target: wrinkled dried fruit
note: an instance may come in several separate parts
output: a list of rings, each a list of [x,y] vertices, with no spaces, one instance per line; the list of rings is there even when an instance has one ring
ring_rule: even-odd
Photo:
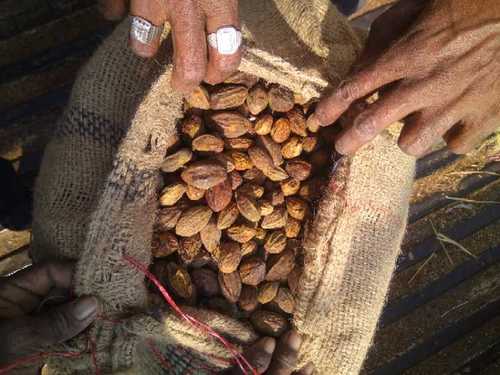
[[[226,233],[228,237],[237,242],[241,243],[245,243],[249,241],[254,237],[256,233],[256,229],[249,226],[245,224],[239,224],[241,225],[236,225],[229,228]]]
[[[197,257],[200,252],[202,244],[199,233],[190,237],[181,237],[179,241],[180,246],[178,252],[181,258],[184,263],[190,263]]]
[[[228,273],[224,273],[220,272],[218,276],[219,285],[222,293],[225,298],[229,301],[233,303],[237,302],[240,296],[242,287],[240,276],[238,272]]]
[[[259,136],[258,138],[259,142],[266,150],[271,157],[273,161],[275,167],[279,167],[284,161],[283,157],[281,153],[281,147],[278,143],[274,142],[270,136]]]
[[[245,243],[241,244],[241,248],[242,256],[250,255],[250,254],[254,253],[257,249],[257,243],[254,241],[252,240]]]
[[[256,199],[258,199],[262,197],[264,193],[264,187],[256,184],[254,183],[249,182],[242,185],[238,190],[238,194],[244,194]]]
[[[292,217],[288,217],[287,222],[285,227],[285,231],[286,237],[291,238],[296,238],[300,234],[301,226],[302,225],[300,221]]]
[[[239,273],[241,278],[241,282],[244,284],[255,286],[259,285],[264,279],[266,275],[266,266],[265,262],[261,259],[257,257],[249,257],[241,262],[239,269]]]
[[[229,175],[229,177],[231,184],[232,190],[236,190],[239,186],[241,186],[243,182],[243,178],[241,177],[240,173],[236,171],[232,171]]]
[[[203,86],[199,86],[194,90],[186,100],[187,102],[191,107],[206,110],[210,109],[210,107],[209,96],[207,91]]]
[[[252,168],[247,170],[243,173],[243,177],[245,180],[249,180],[254,182],[260,184],[265,180],[265,176],[264,175],[260,170],[255,167]]]
[[[254,198],[242,193],[237,192],[236,196],[236,200],[237,206],[242,216],[248,220],[252,222],[257,222],[261,219],[260,211]]]
[[[272,115],[268,114],[264,114],[257,119],[254,126],[254,130],[256,134],[261,135],[266,135],[270,133],[272,128],[273,123],[274,121]]]
[[[307,118],[306,123],[307,127],[310,132],[315,133],[319,131],[320,125],[318,121],[315,116],[311,115]]]
[[[287,179],[289,176],[286,171],[282,168],[280,167],[276,167],[265,171],[264,173],[266,177],[267,177],[272,181],[278,182]]]
[[[202,296],[211,297],[218,295],[220,291],[217,275],[214,271],[204,268],[199,269],[192,270],[191,277],[192,281],[195,286],[197,290]]]
[[[185,237],[190,237],[200,232],[208,223],[213,213],[209,207],[200,205],[188,209],[182,213],[176,225],[175,230],[177,235]]]
[[[279,281],[282,279],[287,277],[294,267],[295,263],[295,256],[293,251],[287,249],[279,254],[274,254],[269,257],[268,262],[268,271],[265,280],[270,281]]]
[[[318,142],[318,141],[317,137],[313,136],[307,136],[309,137],[305,137],[302,142],[303,146],[303,150],[308,153],[312,152],[316,149]]]
[[[276,120],[273,125],[271,131],[271,136],[272,140],[278,143],[282,143],[286,141],[289,137],[291,132],[290,123],[288,119],[284,118],[279,118],[281,119]]]
[[[170,255],[179,249],[179,243],[176,236],[170,232],[162,232],[155,236],[152,247],[153,251],[152,250],[153,257],[157,258],[169,256]]]
[[[218,153],[224,151],[224,140],[219,137],[209,134],[205,134],[197,137],[192,141],[192,148],[194,151],[207,152],[211,152]]]
[[[252,146],[248,151],[249,156],[256,168],[257,168],[263,172],[274,168],[273,160],[266,150],[258,146]]]
[[[270,215],[274,210],[274,206],[269,201],[265,200],[262,200],[258,202],[258,205],[261,215],[264,216]]]
[[[296,109],[293,109],[287,113],[287,118],[288,118],[290,122],[290,126],[292,133],[294,133],[302,137],[306,137],[307,135],[307,129],[305,116],[302,114],[300,110]]]
[[[205,193],[205,190],[197,188],[191,185],[187,185],[186,188],[186,194],[189,199],[195,201],[200,199],[204,197]]]
[[[293,293],[296,293],[298,289],[300,278],[303,272],[303,268],[299,266],[295,266],[295,267],[290,273],[288,276],[287,281],[288,285],[290,289]]]
[[[257,115],[265,109],[268,105],[269,100],[267,92],[263,86],[257,83],[249,92],[246,101],[249,110],[252,115]]]
[[[235,166],[233,160],[233,159],[229,154],[225,153],[219,153],[214,156],[214,158],[217,162],[218,163],[224,167],[227,173],[231,173],[235,170]]]
[[[253,146],[254,142],[252,139],[243,137],[238,137],[240,138],[230,138],[226,139],[225,143],[229,149],[238,150],[246,150],[252,146]]]
[[[192,151],[186,148],[178,150],[177,152],[166,157],[161,166],[161,171],[168,173],[175,172],[186,164],[191,160],[192,156]]]
[[[255,238],[256,240],[263,241],[265,238],[267,234],[266,230],[260,227],[256,229]]]
[[[175,207],[168,207],[160,209],[158,217],[157,226],[160,230],[169,230],[175,228],[176,225],[183,211],[178,207],[174,206]]]
[[[251,126],[251,124],[249,120],[238,112],[219,112],[212,115],[211,118],[217,126],[223,135],[227,138],[236,138],[246,134]]]
[[[295,179],[299,181],[303,181],[310,177],[312,168],[311,164],[305,161],[301,160],[294,160],[287,162],[285,168],[288,174]]]
[[[275,298],[274,297],[274,302],[278,305],[281,310],[288,314],[292,314],[294,310],[295,305],[295,301],[294,297],[292,293],[288,288],[284,287],[280,287]]]
[[[211,217],[207,225],[200,231],[200,235],[201,241],[204,247],[209,253],[213,254],[218,248],[220,243],[222,232],[217,226],[215,218]]]
[[[280,183],[281,189],[284,195],[286,196],[290,196],[295,194],[299,191],[300,187],[300,182],[294,178],[290,178],[290,179],[283,181]]]
[[[231,201],[233,193],[230,180],[226,178],[226,180],[215,186],[207,190],[205,195],[206,201],[209,207],[215,212],[219,212],[223,210]]]
[[[263,222],[262,220],[261,227],[264,229],[275,229],[282,228],[286,225],[287,219],[287,213],[286,209],[282,206],[275,206],[275,207],[272,213],[264,217]]]
[[[248,93],[248,88],[244,86],[238,85],[225,85],[217,88],[211,93],[210,98],[210,106],[212,110],[221,110],[238,107],[244,103],[247,97]]]
[[[237,270],[241,260],[242,256],[240,245],[236,242],[231,241],[227,241],[222,243],[219,248],[216,252],[216,257],[218,264],[219,270],[224,273],[231,273]]]
[[[168,283],[170,287],[176,294],[182,298],[189,299],[193,294],[193,285],[189,274],[187,270],[172,262],[167,263],[167,277]]]
[[[286,200],[286,205],[288,214],[292,217],[298,220],[303,220],[306,216],[308,212],[308,204],[303,199],[296,197],[288,197]]]
[[[228,206],[219,213],[217,221],[217,227],[222,230],[226,229],[232,226],[238,217],[239,215],[239,211],[237,206],[236,203],[230,203]]]
[[[227,177],[227,173],[224,167],[215,162],[206,161],[194,162],[181,173],[182,180],[188,184],[198,188],[206,190],[224,181]]]
[[[259,80],[259,78],[253,75],[239,71],[238,71],[234,73],[223,82],[225,83],[240,84],[244,85],[249,88],[254,87],[252,86],[256,85]]]
[[[233,161],[235,168],[235,170],[240,171],[242,171],[250,169],[254,166],[250,158],[246,153],[238,151],[231,151],[230,155]]]
[[[265,304],[271,302],[276,296],[278,292],[279,286],[279,282],[265,282],[261,284],[260,284],[258,288],[258,292],[257,299],[259,303]]]
[[[273,312],[264,310],[256,310],[252,315],[250,319],[252,324],[256,331],[260,333],[265,336],[280,337],[288,328],[288,320],[283,316],[278,313]]]
[[[283,192],[280,190],[276,190],[271,192],[270,197],[271,203],[273,206],[277,206],[282,204],[285,202],[285,198]]]
[[[276,254],[281,252],[285,249],[287,242],[287,238],[285,235],[284,231],[274,231],[269,233],[268,234],[264,244],[264,248],[268,253],[272,254]]]
[[[183,119],[180,125],[180,132],[185,135],[190,139],[193,139],[200,135],[203,129],[203,122],[201,117],[193,114],[191,114]]]
[[[287,112],[291,110],[294,106],[294,96],[293,92],[283,86],[273,85],[270,89],[268,93],[269,99],[269,105],[272,110],[276,112]]]
[[[241,310],[249,312],[254,311],[258,307],[259,303],[257,299],[257,288],[249,285],[244,285],[241,292],[238,304]]]
[[[299,156],[302,152],[302,142],[300,138],[296,136],[292,136],[287,142],[283,144],[281,150],[282,156],[286,159],[291,159]]]
[[[186,185],[181,182],[176,182],[166,186],[162,191],[160,197],[160,205],[165,206],[172,206],[180,200],[186,191]]]

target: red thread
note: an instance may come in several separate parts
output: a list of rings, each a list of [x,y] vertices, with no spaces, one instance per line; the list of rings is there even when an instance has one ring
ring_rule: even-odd
[[[171,369],[171,365],[166,361],[165,360],[163,356],[156,347],[151,340],[147,339],[146,342],[149,348],[157,358],[160,362],[163,368],[168,371],[169,370]]]
[[[168,292],[155,276],[142,264],[134,258],[123,254],[123,258],[134,267],[143,273],[158,289],[166,301],[174,310],[178,315],[191,324],[199,328],[206,333],[220,341],[223,345],[232,355],[240,368],[245,375],[249,374],[258,375],[259,374],[240,352],[229,342],[209,326],[204,323],[199,321],[190,315],[183,312],[173,299]]]
[[[100,372],[97,361],[96,348],[95,342],[89,337],[90,353],[93,365],[95,369],[95,375],[100,375]]]
[[[0,374],[5,374],[20,366],[26,365],[30,364],[35,363],[47,357],[54,356],[71,358],[76,357],[83,355],[79,352],[41,352],[36,354],[29,356],[24,357],[17,360],[10,364],[0,368]]]

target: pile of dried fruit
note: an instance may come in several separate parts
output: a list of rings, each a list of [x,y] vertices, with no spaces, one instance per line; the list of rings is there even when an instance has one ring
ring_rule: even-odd
[[[276,85],[267,85],[254,77],[238,72],[226,84],[200,88],[187,100],[184,118],[179,125],[179,138],[162,165],[162,170],[165,174],[165,185],[160,196],[160,214],[156,226],[152,252],[155,258],[152,270],[161,279],[180,302],[213,309],[250,322],[257,331],[265,335],[278,336],[287,329],[290,316],[294,309],[294,296],[301,271],[300,239],[328,169],[333,131],[327,128],[313,128],[306,119],[310,109],[310,103],[300,103],[300,99],[287,89]]]

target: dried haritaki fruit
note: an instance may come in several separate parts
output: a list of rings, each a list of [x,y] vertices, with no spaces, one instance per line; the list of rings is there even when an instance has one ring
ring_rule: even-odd
[[[257,301],[263,304],[265,304],[271,302],[276,296],[278,292],[279,286],[279,282],[265,282],[261,284],[260,284],[258,288]]]
[[[308,135],[307,133],[307,129],[305,116],[301,113],[301,111],[295,108],[293,109],[287,113],[287,118],[289,119],[291,132],[296,134],[302,137],[306,137]]]
[[[182,213],[175,227],[175,231],[178,236],[190,237],[200,232],[208,223],[213,213],[209,207],[200,205],[188,209]]]
[[[186,185],[181,182],[176,182],[166,186],[162,191],[160,197],[160,205],[165,206],[172,206],[180,200],[186,191]]]
[[[192,141],[192,147],[193,151],[206,152],[211,152],[218,153],[224,151],[224,140],[219,137],[209,134],[205,134],[197,137]]]
[[[275,207],[272,213],[264,217],[260,226],[264,229],[277,229],[285,227],[287,220],[287,213],[286,209],[282,206],[275,206]]]
[[[168,173],[175,172],[186,164],[191,160],[192,156],[192,151],[186,148],[178,150],[177,152],[166,157],[161,166],[161,171]]]
[[[282,191],[285,196],[289,196],[294,195],[299,191],[300,187],[300,182],[294,178],[289,179],[281,182],[280,185]]]
[[[266,266],[265,262],[261,259],[257,257],[249,257],[242,261],[239,267],[239,273],[243,284],[255,286],[259,285],[264,279],[266,275]]]
[[[278,305],[281,310],[288,314],[292,314],[294,310],[295,305],[295,301],[294,297],[292,293],[288,288],[284,287],[280,287],[278,291],[276,296],[273,301],[274,302]]]
[[[255,238],[256,240],[263,241],[265,238],[267,234],[266,230],[260,227],[256,229]]]
[[[192,262],[196,258],[199,253],[201,249],[202,244],[199,233],[190,237],[181,237],[179,241],[180,246],[178,252],[183,262],[188,263]]]
[[[168,283],[170,287],[176,294],[182,298],[189,299],[193,294],[193,285],[189,274],[187,270],[173,262],[169,262],[167,265],[167,277]]]
[[[283,168],[279,167],[275,167],[262,172],[265,174],[266,178],[267,177],[272,181],[278,182],[287,179],[289,176],[285,170]]]
[[[295,256],[292,250],[287,249],[279,254],[274,254],[269,257],[268,262],[268,271],[265,280],[270,281],[279,281],[284,278],[291,272],[294,267],[295,263]]]
[[[180,128],[180,132],[186,136],[190,139],[193,139],[200,135],[203,129],[203,122],[201,117],[194,114],[190,114],[181,121]]]
[[[287,282],[290,289],[293,293],[296,293],[298,289],[299,283],[300,278],[303,272],[303,268],[299,266],[295,266],[295,267],[290,273],[287,278]]]
[[[197,188],[191,185],[186,185],[186,195],[189,199],[194,201],[199,200],[204,197],[205,193],[205,190]]]
[[[248,94],[248,88],[244,86],[240,85],[225,85],[217,88],[211,93],[210,98],[210,106],[212,110],[221,110],[238,107],[244,103],[247,98]]]
[[[224,81],[224,83],[239,84],[244,85],[249,88],[250,88],[256,85],[259,80],[259,78],[253,75],[239,71],[237,71]]]
[[[160,232],[155,238],[153,242],[153,249],[152,253],[155,258],[165,257],[170,255],[178,250],[179,250],[179,243],[177,237],[173,233],[169,232]]]
[[[302,222],[292,217],[288,217],[287,222],[285,226],[285,234],[287,238],[297,238],[300,233]]]
[[[252,168],[253,164],[250,158],[246,153],[239,151],[232,151],[228,154],[231,156],[236,171],[244,171]]]
[[[318,141],[317,137],[313,136],[307,136],[309,137],[305,137],[302,141],[302,144],[303,150],[307,153],[313,152],[316,148],[318,143]]]
[[[239,224],[241,225],[234,225],[229,228],[228,228],[226,233],[229,238],[237,242],[241,243],[245,243],[249,241],[254,237],[256,233],[256,229],[249,226],[250,225],[243,224]]]
[[[230,203],[229,205],[218,214],[217,225],[217,227],[221,230],[227,229],[228,228],[232,226],[238,217],[239,215],[239,211],[237,206],[236,203]]]
[[[264,172],[275,167],[273,161],[273,160],[266,150],[258,146],[252,146],[248,151],[249,156],[252,161],[254,166]]]
[[[283,192],[280,190],[275,190],[270,193],[270,199],[271,203],[273,206],[277,206],[282,204],[285,202],[285,198]]]
[[[204,247],[209,253],[214,254],[218,248],[220,244],[222,232],[217,226],[215,218],[211,217],[207,225],[200,231],[200,235],[201,241]]]
[[[220,153],[215,155],[214,154],[214,159],[221,165],[225,168],[226,172],[229,173],[233,172],[235,169],[235,167],[233,159],[229,154],[225,153]]]
[[[244,137],[239,137],[237,138],[230,138],[226,139],[225,143],[229,149],[238,150],[246,150],[250,148],[254,143],[253,139]]]
[[[278,313],[273,312],[264,310],[256,310],[252,315],[250,319],[252,324],[256,331],[260,333],[265,336],[280,337],[288,328],[288,320],[283,316]]]
[[[262,197],[264,193],[264,187],[260,185],[258,185],[254,183],[249,182],[244,184],[238,189],[238,194],[245,194],[253,198],[258,199]]]
[[[243,217],[252,222],[258,222],[261,217],[260,211],[254,198],[243,193],[237,192],[236,195],[236,201],[239,211]]]
[[[263,86],[257,83],[248,93],[248,97],[246,98],[246,102],[249,110],[252,115],[257,115],[265,109],[268,105],[269,99],[268,101],[268,96],[267,92]]]
[[[276,254],[281,252],[285,249],[287,242],[287,238],[285,235],[284,231],[271,231],[267,236],[264,244],[264,248],[268,253],[272,254]]]
[[[250,255],[250,254],[254,253],[257,249],[257,243],[254,241],[252,240],[245,243],[241,244],[241,250],[242,256]]]
[[[233,303],[237,302],[240,296],[242,287],[240,276],[238,272],[228,273],[224,273],[220,272],[218,276],[219,286],[222,293],[225,298],[229,301]]]
[[[229,177],[231,184],[232,190],[236,190],[239,186],[241,186],[243,182],[243,178],[241,177],[240,173],[236,171],[231,171],[233,172],[229,173]]]
[[[183,211],[178,207],[168,207],[160,209],[158,217],[157,225],[160,230],[169,230],[175,228],[176,225]]]
[[[259,303],[257,299],[257,288],[249,285],[243,285],[238,303],[241,310],[248,312],[252,312],[258,307]]]
[[[236,138],[246,134],[251,126],[251,124],[249,120],[238,112],[233,112],[225,111],[223,112],[219,112],[212,114],[211,118],[223,135],[227,138]]]
[[[311,115],[307,118],[306,123],[307,127],[310,132],[315,133],[320,129],[320,125],[318,121],[314,115]]]
[[[266,135],[270,133],[271,131],[274,120],[271,114],[265,114],[260,116],[259,117],[255,122],[254,129],[255,133],[259,135]]]
[[[290,123],[288,119],[284,118],[280,118],[274,122],[271,131],[271,139],[277,143],[282,143],[286,141],[289,137],[291,132]]]
[[[218,295],[220,293],[220,289],[218,281],[217,274],[213,271],[209,269],[205,268],[197,269],[192,271],[191,276],[192,281],[196,288],[196,289],[202,296],[211,297]]]
[[[286,200],[286,205],[288,214],[292,217],[298,220],[303,220],[306,216],[308,212],[308,204],[303,199],[296,197],[288,197]]]
[[[201,161],[190,164],[181,174],[181,177],[184,182],[197,188],[206,190],[224,181],[227,177],[227,173],[224,167],[216,162],[206,161]]]
[[[255,167],[252,168],[247,170],[243,172],[243,179],[252,181],[258,184],[262,184],[262,183],[266,178],[264,174],[260,170]]]
[[[281,153],[281,147],[278,143],[274,142],[270,136],[259,136],[258,138],[259,142],[266,150],[271,157],[273,161],[275,167],[279,167],[284,161],[283,157]]]
[[[219,212],[223,210],[231,201],[233,193],[230,180],[226,178],[226,180],[217,185],[214,186],[206,191],[205,198],[208,205],[214,212]]]
[[[242,256],[240,245],[237,242],[229,241],[221,243],[219,248],[216,252],[216,257],[218,264],[219,270],[224,273],[231,273],[237,270],[241,260]]]
[[[299,156],[302,152],[302,142],[300,138],[296,136],[293,136],[287,141],[283,144],[281,148],[281,152],[284,158],[287,159],[291,159]]]
[[[268,93],[269,101],[269,105],[273,112],[287,112],[291,110],[294,106],[294,96],[293,92],[286,88],[282,86],[276,85],[272,85]]]
[[[265,200],[262,200],[258,201],[258,207],[262,216],[266,216],[271,214],[274,210],[274,206],[269,201]]]
[[[186,100],[190,107],[206,110],[210,109],[210,105],[208,92],[207,91],[203,86],[199,86],[194,90]]]
[[[305,161],[301,160],[292,160],[287,162],[285,168],[288,174],[295,179],[299,181],[303,181],[310,177],[312,168],[311,164]]]

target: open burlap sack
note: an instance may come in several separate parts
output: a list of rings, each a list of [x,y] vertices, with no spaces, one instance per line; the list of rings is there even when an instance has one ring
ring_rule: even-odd
[[[147,294],[143,275],[123,259],[128,255],[147,265],[150,261],[150,248],[160,176],[159,169],[181,113],[182,98],[171,90],[169,85],[172,69],[170,62],[171,48],[166,29],[162,55],[155,60],[145,60],[134,56],[127,47],[129,21],[124,21],[103,44],[79,75],[69,105],[46,152],[36,189],[32,255],[35,261],[56,257],[78,260],[75,282],[76,294],[95,294],[103,303],[103,313],[89,330],[61,348],[82,351],[80,358],[52,359],[49,365],[53,374],[109,373],[127,370],[136,374],[176,373],[204,373],[229,366],[229,354],[219,345],[169,312],[158,320],[148,314]],[[304,337],[300,362],[314,361],[319,374],[356,374],[360,368],[375,329],[404,229],[414,161],[400,152],[391,136],[385,133],[355,156],[342,159],[335,169],[304,240],[305,272],[301,282],[294,323]],[[330,85],[337,85],[347,72],[360,50],[359,42],[347,23],[327,0],[255,0],[240,2],[246,48],[240,70],[287,87],[307,98],[316,97]],[[244,325],[213,312],[190,310],[192,314],[224,334],[238,345],[255,341],[256,335]]]

